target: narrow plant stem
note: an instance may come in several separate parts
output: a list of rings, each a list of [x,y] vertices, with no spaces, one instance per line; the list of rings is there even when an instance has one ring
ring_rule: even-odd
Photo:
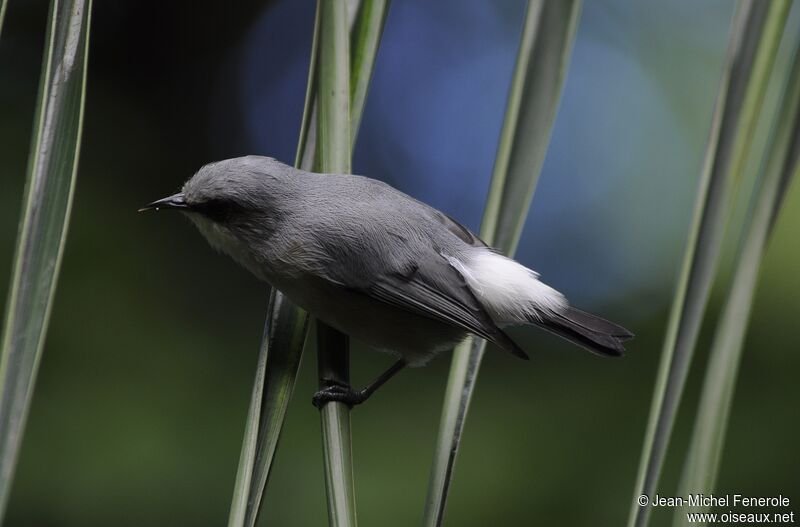
[[[763,161],[760,185],[753,197],[754,204],[745,228],[742,243],[736,259],[737,263],[731,288],[723,309],[713,342],[689,447],[677,495],[686,496],[690,493],[712,493],[715,488],[741,355],[761,263],[768,239],[788,184],[800,171],[798,155],[800,151],[800,48],[795,53],[792,72],[786,85]],[[676,527],[689,525],[687,512],[703,512],[706,507],[676,509],[673,522]]]
[[[318,2],[320,28],[316,77],[319,108],[317,123],[317,170],[326,172],[349,173],[351,166],[350,133],[350,77],[348,17],[347,4],[343,2],[331,2],[320,0]]]
[[[347,3],[318,0],[320,24],[317,82],[318,119],[317,124],[317,153],[318,171],[332,173],[349,173],[351,156],[350,111],[350,59]],[[328,501],[329,523],[333,526],[356,526],[356,515],[350,434],[350,414],[348,406],[340,402],[329,402],[320,408],[321,419],[326,487]],[[348,338],[318,320],[318,367],[320,375],[320,388],[324,387],[326,381],[349,383]]]
[[[648,524],[651,507],[638,505],[639,496],[652,496],[656,493],[658,481],[714,277],[735,186],[740,179],[748,149],[786,19],[789,3],[782,0],[771,2],[744,0],[738,7],[730,37],[726,66],[718,95],[691,227],[679,282],[677,286],[657,379],[628,523],[629,527],[642,527]]]
[[[576,0],[529,1],[489,193],[481,227],[481,236],[489,244],[509,255],[515,252],[545,155],[557,109],[580,13],[581,2]],[[457,346],[454,352],[443,407],[426,502],[423,525],[438,526],[443,522],[447,497],[468,410],[486,343],[479,339],[469,338]]]
[[[0,363],[0,524],[6,508],[19,449],[44,343],[64,247],[78,163],[85,97],[91,0],[53,0],[50,7],[48,27],[31,150],[29,159],[22,218],[20,224],[4,325]]]
[[[325,479],[328,501],[329,524],[333,526],[349,526],[356,525],[356,516],[354,490],[354,481],[352,465],[351,434],[349,408],[341,403],[328,403],[321,409],[322,427],[323,454],[325,469]],[[317,320],[318,362],[318,373],[320,380],[320,387],[324,387],[323,378],[349,383],[349,340],[347,336]]]
[[[313,170],[316,151],[316,126],[317,118],[316,111],[317,67],[319,40],[320,10],[316,8],[310,58],[309,65],[307,85],[298,143],[294,166],[304,170]]]

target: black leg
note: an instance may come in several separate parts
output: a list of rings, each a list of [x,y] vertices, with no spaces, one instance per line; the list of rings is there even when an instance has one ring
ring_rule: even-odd
[[[313,405],[320,409],[328,402],[333,401],[343,402],[351,407],[363,403],[379,388],[406,366],[405,361],[401,359],[396,362],[376,379],[364,388],[360,390],[355,390],[349,385],[335,381],[326,381],[327,386],[323,389],[315,393],[312,400]]]

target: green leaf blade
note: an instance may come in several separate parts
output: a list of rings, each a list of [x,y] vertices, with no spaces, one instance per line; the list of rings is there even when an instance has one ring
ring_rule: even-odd
[[[4,513],[45,337],[63,251],[70,212],[82,129],[91,6],[91,0],[56,1],[51,4],[47,39],[28,169],[23,212],[18,237],[10,289],[3,329],[2,354],[0,362],[0,519]]]
[[[510,256],[515,253],[547,150],[560,99],[581,9],[581,1],[530,2],[517,63],[512,84],[507,111],[492,177],[492,182],[480,231],[486,242]]]
[[[726,67],[718,95],[688,241],[665,340],[628,523],[629,527],[644,527],[649,521],[650,507],[640,507],[636,500],[641,495],[655,495],[665,455],[716,269],[734,189],[741,177],[744,162],[787,15],[789,3],[784,1],[762,2],[745,0],[740,5],[735,18],[729,43]]]
[[[228,525],[254,527],[258,519],[262,496],[267,484],[278,442],[300,364],[304,342],[306,338],[308,318],[305,312],[293,305],[279,291],[272,289],[268,311],[269,317],[265,325],[241,453]],[[270,353],[270,350],[280,350],[280,353]]]
[[[545,0],[529,2],[490,188],[481,228],[481,238],[510,256],[515,251],[544,159],[557,109],[577,26],[581,5],[580,1]],[[430,527],[442,525],[448,493],[468,410],[486,343],[481,339],[468,338],[454,349],[426,500],[423,524]]]
[[[350,82],[351,102],[351,121],[350,125],[351,139],[351,148],[354,148],[366,98],[379,46],[390,4],[390,0],[361,0],[351,33],[351,78]]]
[[[745,227],[741,246],[738,253],[731,289],[726,300],[713,341],[694,426],[679,488],[679,495],[702,493],[709,494],[714,491],[742,352],[761,263],[774,222],[789,183],[800,171],[800,66],[800,49],[796,49],[791,73],[785,87],[762,166],[761,182],[753,197],[752,213]],[[683,509],[674,514],[674,526],[688,525],[687,510]],[[704,508],[693,508],[691,512],[702,512]]]
[[[286,412],[300,363],[310,317],[278,291],[273,291],[271,298],[260,351],[229,519],[229,527],[252,526],[256,523]],[[359,57],[358,65],[350,74],[353,83],[368,88],[381,32],[366,26],[380,19],[381,31],[389,2],[381,0],[364,0],[363,4],[372,4],[368,9],[353,8],[356,15],[350,22],[350,42],[364,42],[351,52]],[[316,167],[318,101],[317,96],[317,70],[320,34],[320,9],[316,11],[308,82],[295,166],[309,171]],[[365,92],[351,103],[351,127],[356,125],[356,116],[361,114],[367,96]],[[348,439],[340,435],[326,438],[324,444],[350,444]],[[342,429],[341,415],[338,420],[327,431]],[[370,35],[369,39],[357,38],[356,31]],[[351,466],[351,461],[345,460],[342,466]],[[337,505],[336,510],[347,510]],[[381,17],[375,16],[382,9]]]

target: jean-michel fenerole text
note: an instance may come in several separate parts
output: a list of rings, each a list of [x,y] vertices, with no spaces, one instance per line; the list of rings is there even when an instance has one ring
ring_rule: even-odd
[[[667,496],[655,495],[650,501],[651,507],[683,507],[687,506],[692,507],[786,507],[790,506],[790,498],[781,495],[770,497],[760,497],[746,496],[739,494],[727,494],[721,495],[707,494],[690,494],[686,497],[680,496]]]

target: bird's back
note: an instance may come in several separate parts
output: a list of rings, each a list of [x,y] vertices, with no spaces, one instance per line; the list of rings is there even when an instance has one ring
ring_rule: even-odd
[[[342,174],[324,174],[306,173],[308,195],[314,197],[308,204],[322,210],[326,210],[339,219],[342,215],[356,223],[370,224],[377,229],[387,229],[391,231],[403,231],[403,234],[427,238],[441,245],[458,250],[459,236],[447,229],[441,229],[446,217],[439,211],[422,202],[383,182],[363,176]],[[467,230],[459,225],[460,229]]]

